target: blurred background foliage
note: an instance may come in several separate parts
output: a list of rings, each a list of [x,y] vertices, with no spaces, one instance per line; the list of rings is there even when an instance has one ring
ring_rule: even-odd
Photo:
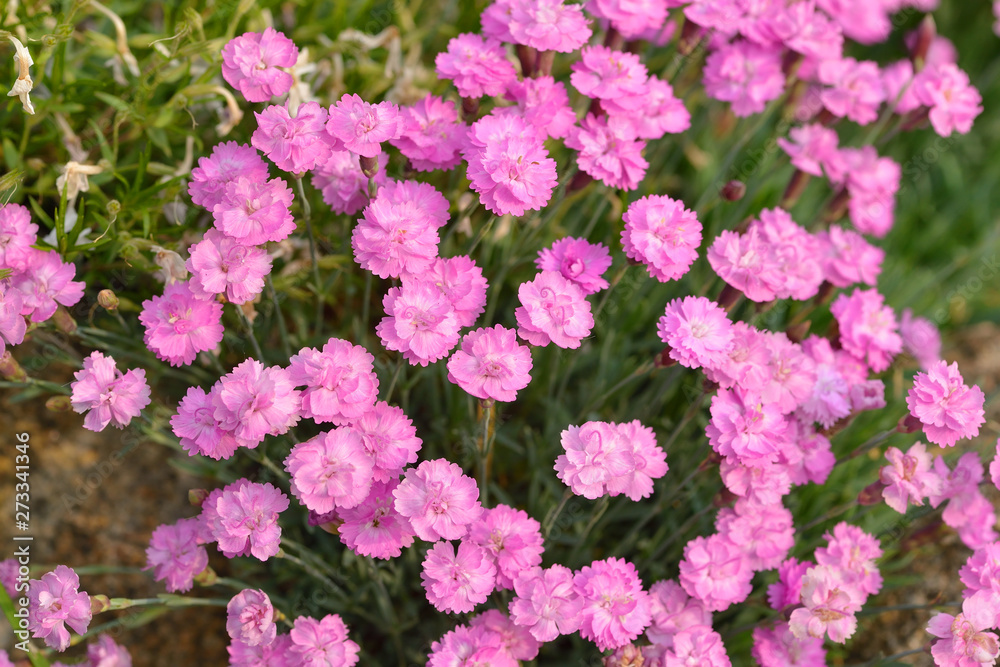
[[[154,257],[162,249],[185,253],[212,221],[210,213],[192,205],[185,191],[189,170],[220,141],[249,142],[260,106],[237,99],[242,119],[219,72],[221,47],[234,35],[272,25],[294,39],[303,55],[298,74],[313,95],[326,106],[347,92],[409,104],[429,91],[456,99],[454,89],[434,76],[433,57],[457,33],[477,31],[484,0],[338,1],[111,2],[127,33],[91,2],[22,2],[0,7],[0,28],[22,38],[33,56],[35,116],[26,115],[15,97],[0,101],[1,199],[30,206],[35,221],[88,285],[83,304],[71,310],[80,327],[69,336],[44,325],[34,339],[60,344],[14,350],[31,374],[42,379],[77,365],[92,348],[108,350],[125,366],[145,368],[162,408],[152,413],[148,439],[178,449],[165,421],[189,385],[208,387],[217,376],[207,363],[171,370],[146,351],[136,316],[143,300],[161,291]],[[773,139],[789,128],[789,111],[776,103],[762,115],[738,120],[699,87],[703,53],[681,58],[672,43],[642,53],[650,71],[670,80],[692,114],[692,129],[648,144],[649,173],[637,192],[626,194],[595,184],[567,193],[574,172],[573,153],[550,141],[562,182],[547,209],[517,219],[492,217],[469,191],[462,171],[416,175],[440,189],[452,203],[452,223],[442,232],[441,255],[471,254],[490,281],[487,311],[478,324],[513,326],[517,284],[533,276],[536,252],[564,235],[584,236],[612,247],[611,289],[592,299],[597,325],[580,350],[534,349],[533,383],[512,403],[498,406],[489,495],[551,525],[544,559],[576,568],[612,554],[634,560],[645,583],[675,576],[684,545],[693,535],[709,533],[721,484],[714,468],[699,469],[709,450],[703,431],[709,413],[699,372],[652,366],[662,348],[654,325],[668,300],[693,293],[716,297],[722,285],[703,258],[681,281],[662,285],[626,261],[619,242],[624,207],[644,194],[668,194],[696,209],[705,227],[702,255],[715,234],[778,204],[793,170]],[[929,127],[895,134],[892,122],[863,128],[840,122],[841,146],[874,145],[903,165],[894,228],[879,244],[888,252],[878,287],[898,313],[907,308],[932,320],[949,336],[974,323],[1000,321],[997,212],[1000,208],[1000,50],[988,2],[943,1],[934,15],[939,33],[956,43],[961,66],[982,93],[985,111],[968,135],[941,139]],[[376,356],[381,398],[399,404],[418,426],[423,458],[446,457],[474,471],[481,442],[479,403],[446,380],[446,366],[412,367],[382,348],[373,330],[382,314],[381,297],[392,283],[363,274],[353,262],[349,235],[356,216],[333,215],[307,181],[306,187],[322,252],[323,332],[317,335],[307,247],[301,233],[276,248],[275,284],[294,347],[321,346],[331,334],[362,344]],[[327,584],[321,587],[288,562],[212,561],[219,570],[265,588],[287,614],[342,613],[363,651],[362,664],[422,664],[431,643],[462,619],[431,612],[419,583],[420,544],[388,563],[358,559],[334,537],[308,526],[298,507],[284,515],[285,534],[320,555]],[[552,468],[564,427],[590,420],[641,421],[655,429],[671,469],[649,501],[569,499],[554,519],[565,489]],[[904,518],[885,508],[851,504],[880,466],[877,452],[837,467],[826,486],[797,488],[786,501],[801,531],[793,555],[806,559],[837,520],[846,519],[879,536],[887,553],[888,587],[915,584],[899,568],[918,553],[903,539],[925,512],[919,508]],[[283,460],[291,443],[271,438],[257,450],[222,463],[176,455],[170,463],[201,475],[210,487],[247,475],[284,485],[265,465]],[[889,409],[865,416],[832,439],[840,457],[903,415],[906,383],[917,366],[905,358],[884,374]],[[735,665],[749,664],[749,623],[770,614],[762,593],[774,574],[758,574],[751,600],[715,617]],[[731,314],[775,331],[808,314],[821,336],[830,317],[802,312],[810,305],[780,303],[763,313],[745,302]],[[904,35],[918,26],[922,13],[899,14],[891,40],[875,47],[852,46],[849,55],[887,63],[907,56]],[[72,160],[101,167],[75,202],[76,224],[55,187],[61,168]],[[265,299],[250,312],[268,364],[283,364],[274,304]],[[538,664],[594,664],[594,646],[566,636],[544,647]],[[791,212],[800,225],[814,225],[833,193],[815,178]],[[221,359],[228,369],[252,352],[231,304]],[[121,320],[96,307],[96,293],[112,287],[122,299]],[[747,196],[737,203],[719,200],[718,188],[733,177],[746,182]],[[12,45],[0,38],[0,81],[13,82]],[[44,398],[49,390],[35,385],[7,393],[8,402]],[[831,651],[831,665],[849,654],[875,657],[854,641]],[[974,446],[989,453],[999,425],[991,420]],[[412,177],[394,150],[387,170],[392,177]],[[553,74],[568,81],[570,60],[560,55]],[[962,368],[968,382],[981,381],[975,366]],[[581,115],[587,102],[571,90],[571,98]],[[300,440],[320,430],[300,424]],[[889,443],[906,446],[914,436],[897,436]],[[497,593],[493,603],[505,606],[510,594]]]

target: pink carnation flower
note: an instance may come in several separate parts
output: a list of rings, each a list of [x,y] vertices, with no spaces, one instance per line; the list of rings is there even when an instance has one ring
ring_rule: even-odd
[[[922,506],[924,498],[930,495],[939,495],[942,489],[942,481],[932,469],[931,457],[923,444],[918,442],[912,445],[905,455],[897,447],[889,447],[885,455],[890,465],[883,467],[880,471],[880,480],[885,486],[881,492],[887,505],[898,512],[905,514],[910,501],[917,506]]]
[[[831,311],[838,323],[841,345],[845,350],[859,359],[865,360],[873,372],[882,372],[888,368],[894,356],[902,351],[902,340],[897,332],[897,322],[891,307],[884,305],[883,296],[873,289],[863,290],[856,289],[849,295],[841,293],[831,306]]]
[[[31,222],[31,214],[27,208],[19,204],[8,203],[0,206],[0,268],[10,268],[19,269],[23,268],[28,255],[32,252],[31,247],[37,240],[38,226]]]
[[[364,101],[356,94],[344,94],[338,102],[331,107],[326,127],[328,134],[343,143],[346,149],[363,157],[376,158],[381,151],[381,143],[395,139],[402,135],[403,127],[403,120],[396,105],[388,101],[372,104]]]
[[[294,43],[283,34],[271,28],[266,28],[263,33],[245,33],[229,41],[222,49],[223,62],[222,73],[225,80],[233,87],[239,90],[249,102],[267,102],[271,97],[286,94],[293,86],[293,79],[290,74],[277,68],[290,68],[295,65],[298,57],[298,50]]]
[[[981,592],[963,600],[962,612],[954,616],[950,614],[940,613],[931,618],[927,626],[927,632],[938,639],[930,648],[935,664],[940,667],[975,667],[979,665],[993,665],[1000,656],[1000,638],[994,633],[985,631],[996,626],[996,618],[1000,610],[1000,599],[995,594]]]
[[[616,558],[606,558],[582,567],[574,576],[574,587],[582,602],[580,613],[580,635],[595,642],[600,650],[615,649],[637,638],[651,624],[651,607],[649,595],[643,588],[635,567],[631,562]]]
[[[576,124],[576,115],[569,103],[569,98],[564,84],[560,81],[556,81],[550,76],[540,76],[538,77],[511,81],[507,89],[506,98],[517,102],[517,109],[524,120],[551,138],[564,138]]]
[[[227,647],[231,667],[259,667],[264,664],[270,667],[288,667],[299,664],[297,657],[291,653],[292,642],[289,634],[278,634],[275,640],[269,644],[260,644],[256,646],[250,646],[241,641],[233,640]]]
[[[693,212],[685,208],[681,202],[662,195],[649,195],[631,203],[623,216],[625,226],[621,234],[622,244],[628,257],[643,263],[651,276],[662,282],[678,279],[687,272],[698,255],[697,249],[702,239],[702,226]]]
[[[886,94],[886,101],[897,114],[902,115],[907,114],[919,108],[921,104],[917,98],[913,84],[914,78],[914,70],[912,60],[904,59],[889,64],[881,70],[882,81]]]
[[[682,299],[674,299],[666,305],[665,315],[658,319],[658,330],[660,339],[670,346],[670,358],[689,368],[714,367],[722,364],[725,356],[732,348],[734,344],[733,325],[722,308],[717,304],[704,297],[689,296]]]
[[[382,193],[365,208],[363,216],[354,228],[351,243],[356,260],[361,267],[371,271],[382,278],[397,278],[404,273],[419,275],[425,272],[437,256],[439,239],[436,222],[414,201],[408,200],[393,202]]]
[[[30,580],[28,586],[28,628],[34,638],[44,639],[46,644],[60,652],[65,651],[70,645],[70,633],[66,626],[81,635],[86,632],[92,618],[90,595],[79,590],[80,583],[79,577],[74,570],[64,565],[58,565],[54,570],[43,575],[40,580]]]
[[[407,470],[401,483],[393,492],[396,512],[409,519],[414,531],[419,538],[430,542],[459,539],[466,535],[470,526],[480,519],[483,509],[479,501],[479,490],[475,480],[463,474],[460,466],[443,459],[421,461],[419,466]]]
[[[125,647],[118,645],[108,634],[101,634],[96,641],[87,646],[87,657],[90,667],[132,667],[131,656]],[[58,663],[53,663],[53,667],[57,667]]]
[[[541,271],[557,271],[578,286],[586,296],[607,288],[609,284],[602,276],[611,265],[612,261],[608,248],[602,244],[592,244],[584,239],[565,237],[554,242],[552,246],[540,251],[534,264]]]
[[[301,394],[296,390],[288,371],[277,366],[267,367],[255,359],[250,358],[235,367],[231,372],[220,379],[218,389],[213,391],[214,416],[222,429],[232,432],[238,438],[251,444],[262,442],[266,435],[280,435],[285,433],[300,420]]]
[[[283,106],[271,105],[255,115],[258,126],[252,136],[252,146],[264,153],[278,168],[291,173],[300,174],[326,163],[329,159],[335,143],[325,129],[329,113],[315,101],[308,101],[299,106],[294,117],[290,115],[288,102]]]
[[[517,79],[517,74],[512,64],[507,60],[505,51],[499,41],[492,39],[485,39],[478,34],[464,33],[451,39],[445,52],[437,54],[435,61],[438,78],[452,80],[462,97],[477,98],[484,96],[498,96],[502,94],[509,83]]]
[[[944,361],[938,361],[929,367],[926,373],[920,372],[915,375],[913,384],[907,396],[907,404],[911,414],[919,420],[929,441],[938,445],[952,447],[959,439],[976,437],[985,421],[983,406],[985,399],[983,391],[977,386],[968,387],[964,383],[956,362],[949,365]]]
[[[285,468],[291,475],[291,491],[307,508],[318,513],[327,513],[336,508],[352,508],[364,501],[371,489],[373,464],[358,433],[349,427],[339,427],[294,446],[285,461]]]
[[[374,464],[373,477],[376,482],[387,482],[396,478],[402,471],[405,466],[416,462],[418,452],[422,445],[422,441],[416,434],[416,429],[401,408],[379,401],[373,408],[362,415],[352,424],[352,428],[361,436],[366,449]]]
[[[781,66],[782,56],[779,50],[761,47],[745,40],[727,44],[709,55],[705,63],[704,78],[705,92],[711,98],[730,103],[735,116],[744,117],[762,112],[770,101],[779,97],[784,90],[785,78]]]
[[[515,114],[506,114],[501,116],[492,115],[484,117],[472,125],[463,154],[468,164],[467,173],[472,189],[480,194],[480,200],[487,209],[499,215],[510,214],[521,217],[528,210],[539,210],[547,204],[557,183],[556,163],[549,155],[543,144],[544,136],[539,136],[537,129]]]
[[[362,209],[369,203],[368,190],[368,177],[361,171],[359,155],[345,150],[333,150],[326,162],[316,167],[312,172],[312,185],[322,192],[323,200],[331,209],[333,213],[351,215]],[[378,158],[379,171],[375,174],[375,183],[380,189],[386,184],[385,167],[389,158],[383,151]]]
[[[263,561],[277,554],[280,547],[281,528],[278,524],[278,515],[289,507],[289,499],[285,494],[270,484],[262,484],[239,480],[225,488],[213,507],[214,512],[210,526],[211,534],[218,542],[219,549],[228,557],[250,554]]]
[[[230,600],[227,606],[227,621],[226,626],[227,632],[233,640],[240,641],[250,646],[265,645],[270,644],[276,639],[277,629],[274,620],[274,609],[267,594],[263,590],[244,589]]]
[[[21,315],[28,316],[33,323],[43,322],[51,318],[59,305],[73,306],[83,297],[84,282],[72,280],[77,272],[74,264],[63,262],[58,252],[28,248],[22,257],[20,272],[15,272],[11,279],[10,288],[18,290],[22,301]]]
[[[312,419],[318,423],[331,422],[339,426],[349,424],[374,407],[376,401],[379,383],[373,368],[374,357],[363,347],[337,338],[330,338],[321,351],[311,348],[304,348],[290,358],[289,375],[294,385],[307,387],[302,391],[302,416]]]
[[[179,438],[181,447],[192,456],[199,454],[218,460],[230,458],[241,443],[231,431],[222,428],[215,416],[212,394],[206,393],[201,387],[190,387],[178,406],[176,414],[171,417],[172,432]]]
[[[743,549],[753,571],[763,571],[777,568],[787,556],[794,543],[795,538],[791,512],[780,504],[760,505],[740,498],[732,508],[722,508],[717,515],[715,523],[718,533],[734,544]]]
[[[524,511],[500,504],[495,507],[484,511],[483,518],[472,525],[466,539],[478,545],[489,552],[497,566],[497,587],[504,589],[513,589],[514,581],[520,573],[540,565],[542,559],[543,541],[539,523]]]
[[[916,358],[922,370],[927,371],[933,364],[941,359],[941,338],[938,329],[930,320],[920,317],[915,317],[910,309],[904,309],[901,316],[900,325],[900,332],[905,350]]]
[[[810,124],[792,128],[789,132],[789,139],[779,138],[776,143],[787,153],[793,166],[805,173],[819,177],[824,176],[824,170],[834,183],[841,181],[844,176],[836,168],[839,164],[837,160],[837,152],[839,140],[836,131],[819,124]]]
[[[892,27],[888,13],[889,4],[885,2],[869,2],[865,0],[817,0],[818,6],[829,15],[840,26],[847,37],[863,44],[872,44],[884,41],[889,35]]]
[[[721,636],[708,625],[699,625],[682,630],[674,636],[672,647],[666,651],[663,657],[663,667],[686,667],[690,665],[698,665],[702,667],[731,667],[731,663],[726,653]]]
[[[221,323],[222,305],[214,301],[197,299],[187,282],[175,282],[165,286],[162,294],[142,303],[143,309],[138,318],[145,328],[144,340],[146,345],[157,357],[173,366],[190,365],[199,352],[213,349],[222,341],[224,329]]]
[[[820,565],[809,569],[802,581],[801,599],[804,606],[793,610],[789,620],[789,625],[792,632],[797,638],[804,639],[808,637],[821,638],[827,634],[832,642],[843,643],[856,631],[857,625],[856,612],[860,609],[861,605],[851,587],[845,585],[839,573],[833,567]]]
[[[822,60],[840,56],[843,48],[843,35],[839,26],[828,18],[823,12],[817,10],[814,0],[808,0],[769,12],[762,17],[760,29],[769,38],[780,43],[790,50],[807,57]]]
[[[386,315],[376,327],[376,332],[387,349],[401,352],[410,363],[425,366],[446,356],[458,342],[460,325],[454,308],[446,297],[435,284],[425,280],[408,280],[404,278],[402,286],[389,289],[382,301]]]
[[[510,603],[511,618],[517,625],[528,628],[534,638],[542,642],[548,642],[561,635],[575,632],[580,626],[583,601],[574,587],[574,573],[563,565],[555,564],[546,569],[536,567],[521,571],[514,579],[515,596]]]
[[[221,232],[245,245],[261,245],[269,241],[279,242],[288,237],[295,228],[295,223],[289,209],[293,199],[292,192],[281,179],[274,179],[264,182],[253,180],[245,176],[239,176],[227,184],[220,201],[212,208],[216,226]]]
[[[636,138],[653,140],[661,138],[668,133],[674,134],[683,132],[690,127],[690,114],[684,105],[683,101],[676,97],[670,84],[651,75],[648,80],[638,109],[622,113],[620,104],[616,105],[609,101],[602,101],[601,105],[612,113],[615,122],[628,124]]]
[[[801,596],[802,580],[806,573],[813,565],[808,562],[801,562],[794,558],[789,558],[781,563],[778,567],[778,580],[767,588],[768,604],[776,611],[782,611],[789,607],[801,605]]]
[[[565,146],[579,151],[577,161],[581,170],[612,188],[620,188],[628,191],[635,190],[645,174],[649,164],[641,155],[646,143],[637,139],[630,123],[617,121],[614,117],[595,116],[589,113],[581,123],[581,127],[572,128],[565,140]]]
[[[663,580],[655,583],[649,588],[652,622],[645,635],[654,643],[669,648],[673,643],[674,636],[681,631],[699,625],[711,625],[711,614],[699,600],[691,598],[676,580]]]
[[[828,231],[821,231],[816,234],[825,249],[821,261],[824,279],[835,287],[846,288],[858,282],[874,287],[881,272],[881,266],[885,256],[885,251],[871,244],[856,232],[843,229],[836,225],[831,225]]]
[[[439,641],[434,641],[431,645],[431,652],[428,656],[427,667],[453,667],[460,665],[493,666],[513,667],[517,663],[504,661],[500,637],[483,626],[472,627],[465,625],[458,625],[452,630],[444,634]]]
[[[662,26],[667,17],[667,9],[673,4],[665,0],[590,0],[587,4],[587,9],[597,17],[609,21],[614,29],[627,39],[633,39],[640,38],[647,31]]]
[[[660,478],[667,472],[666,453],[657,445],[655,433],[652,428],[642,425],[637,419],[630,422],[615,425],[618,435],[631,450],[632,466],[631,470],[623,476],[609,480],[607,484],[610,496],[623,494],[636,502],[653,494],[653,480]]]
[[[823,60],[818,67],[819,82],[831,86],[820,93],[820,98],[825,108],[836,117],[846,117],[862,125],[866,125],[878,119],[879,108],[886,99],[886,94],[877,64],[870,61],[859,61],[849,58]]]
[[[515,43],[526,45],[541,51],[554,51],[564,53],[571,53],[587,43],[592,34],[589,24],[589,19],[584,15],[581,5],[571,3],[567,4],[564,0],[510,0],[510,18],[507,24],[508,29]]]
[[[221,203],[228,183],[241,176],[254,182],[265,183],[268,179],[268,167],[257,151],[250,146],[239,144],[234,141],[218,144],[214,147],[210,156],[198,158],[199,166],[192,169],[188,191],[194,204],[202,206],[211,212],[216,205]]]
[[[213,228],[206,231],[203,240],[189,248],[189,258],[184,265],[191,274],[190,287],[193,295],[209,300],[218,294],[224,294],[229,303],[242,304],[253,299],[263,291],[265,283],[264,278],[271,272],[272,262],[266,250],[262,247],[245,245]]]
[[[426,97],[409,106],[402,107],[400,111],[403,123],[403,129],[399,137],[388,140],[409,160],[412,167],[418,171],[449,170],[457,166],[461,159],[459,153],[464,143],[467,130],[465,125],[458,121],[458,114],[454,103],[428,94]]]
[[[879,157],[873,146],[864,146],[859,149],[844,149],[839,152],[845,165],[847,190],[850,197],[848,212],[852,223],[858,231],[878,237],[884,237],[894,224],[895,196],[899,188],[901,173],[901,166],[889,157]]]
[[[570,79],[572,84],[579,92],[588,97],[609,102],[611,109],[625,113],[631,110],[637,110],[642,103],[645,86],[649,76],[646,68],[636,54],[612,50],[604,46],[590,46],[582,49],[580,59],[571,65],[572,73]]]
[[[826,665],[826,653],[822,639],[813,637],[797,638],[790,629],[787,622],[781,621],[772,629],[761,626],[754,628],[752,655],[762,667],[786,667],[816,665]]]
[[[683,559],[680,563],[680,583],[688,594],[702,602],[708,611],[723,611],[733,604],[745,600],[751,591],[751,582],[753,571],[742,549],[721,535],[717,534],[707,538],[699,537],[692,540],[685,546]]]
[[[947,137],[956,131],[961,134],[968,133],[975,118],[983,111],[981,94],[970,84],[968,75],[952,63],[945,63],[926,68],[914,79],[913,86],[915,96],[924,106],[929,107],[929,119],[934,130],[942,137]]]
[[[590,304],[579,287],[555,271],[541,271],[532,281],[523,283],[517,288],[521,306],[515,309],[519,335],[533,345],[546,346],[551,342],[562,348],[577,349],[583,339],[590,335],[594,322]]]
[[[775,462],[779,453],[788,441],[787,434],[787,423],[777,405],[761,403],[759,396],[745,392],[737,387],[731,390],[720,389],[711,402],[711,419],[705,430],[713,449],[719,454],[751,467],[756,467]]]
[[[515,401],[517,391],[529,385],[532,364],[530,347],[518,344],[516,332],[499,325],[489,328],[481,328],[469,333],[463,338],[461,347],[448,361],[448,380],[456,384],[473,396],[484,400]]]
[[[144,569],[153,569],[155,581],[166,581],[167,592],[186,592],[192,588],[195,577],[208,567],[208,552],[202,544],[205,536],[202,520],[196,517],[179,520],[173,525],[163,524],[154,529],[146,552],[147,564]]]
[[[758,302],[774,301],[783,286],[782,266],[778,258],[768,243],[759,225],[751,224],[747,232],[742,234],[729,230],[722,231],[709,248],[707,252],[707,258],[713,270],[730,285],[743,292],[748,299]]]
[[[463,540],[456,551],[452,543],[444,541],[437,542],[426,554],[421,579],[429,602],[439,611],[450,613],[470,613],[477,605],[486,601],[495,588],[496,568],[488,552],[476,544]]]
[[[150,391],[143,369],[131,369],[124,373],[117,369],[115,360],[95,350],[83,361],[83,369],[74,374],[75,381],[71,385],[71,404],[75,413],[87,413],[83,426],[92,431],[102,431],[110,422],[120,429],[129,424],[150,402]]]
[[[387,559],[400,556],[403,548],[408,547],[413,543],[413,530],[408,520],[395,511],[393,491],[398,487],[398,480],[392,479],[388,481],[375,481],[366,499],[355,507],[348,509],[338,509],[338,515],[342,522],[337,531],[341,540],[346,546],[359,555],[382,559]]]
[[[883,555],[878,539],[859,528],[844,522],[839,522],[832,532],[824,533],[824,537],[828,542],[827,546],[816,549],[815,556],[817,564],[831,566],[836,572],[837,579],[846,587],[860,593],[859,598],[878,593],[882,586],[882,578],[875,561]]]
[[[309,617],[301,616],[295,619],[294,625],[289,634],[292,644],[287,653],[288,665],[301,665],[305,667],[353,667],[358,661],[360,648],[357,643],[348,638],[348,628],[338,614],[329,614],[319,621]]]
[[[474,628],[481,628],[490,634],[495,635],[500,645],[500,652],[497,657],[498,662],[506,658],[515,661],[521,660],[526,661],[534,660],[538,654],[541,643],[533,637],[527,629],[517,625],[507,616],[502,612],[496,609],[490,609],[472,618],[469,624]]]
[[[632,473],[636,468],[632,443],[621,438],[616,424],[592,421],[579,426],[570,425],[561,432],[561,443],[565,453],[558,456],[554,466],[558,477],[576,494],[594,500],[614,489],[618,495],[623,489],[619,481]]]
[[[485,309],[486,298],[488,285],[481,268],[468,256],[457,256],[448,258],[437,258],[427,273],[427,278],[434,283],[452,306],[460,328],[473,326]]]

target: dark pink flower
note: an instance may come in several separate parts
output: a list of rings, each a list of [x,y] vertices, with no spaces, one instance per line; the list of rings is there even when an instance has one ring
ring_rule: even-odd
[[[530,348],[518,344],[516,331],[497,325],[490,328],[480,328],[465,335],[460,348],[448,361],[448,380],[456,384],[473,396],[484,400],[515,401],[517,391],[526,388],[531,379],[530,372],[532,365]]]
[[[580,287],[584,294],[590,295],[608,287],[608,282],[601,277],[611,265],[612,261],[608,248],[602,244],[592,244],[584,239],[565,237],[553,243],[551,247],[542,249],[534,263],[540,271],[557,271]]]
[[[577,161],[581,170],[610,187],[628,190],[635,190],[645,174],[649,164],[642,156],[642,151],[645,147],[645,142],[636,138],[634,129],[629,122],[620,121],[615,117],[597,117],[589,113],[581,123],[581,126],[572,128],[565,140],[565,145],[578,151]]]
[[[400,111],[403,122],[403,130],[399,137],[389,140],[410,162],[417,171],[449,170],[458,165],[461,159],[459,153],[464,143],[467,130],[466,126],[458,121],[458,114],[454,103],[429,94],[412,105],[402,107]]]
[[[285,171],[300,174],[326,163],[335,147],[335,143],[325,129],[329,112],[316,102],[311,101],[300,104],[294,117],[290,116],[288,102],[283,106],[271,105],[255,115],[258,125],[252,136],[252,146],[264,153],[276,166]]]
[[[451,39],[448,44],[447,51],[439,53],[436,57],[435,62],[438,79],[451,79],[462,97],[477,98],[484,96],[500,96],[511,82],[517,79],[517,74],[512,64],[507,60],[505,51],[497,39],[485,39],[480,35],[469,33],[463,33]]]

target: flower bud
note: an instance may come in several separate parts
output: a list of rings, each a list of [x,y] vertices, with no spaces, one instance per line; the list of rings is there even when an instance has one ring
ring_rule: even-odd
[[[197,507],[201,507],[203,503],[210,493],[205,489],[190,489],[188,492],[188,499],[191,505]]]
[[[911,45],[911,59],[914,64],[914,69],[918,72],[922,70],[929,50],[937,35],[935,23],[932,14],[926,14],[920,25],[913,35],[914,39]]]
[[[794,343],[799,343],[808,335],[811,325],[811,320],[807,320],[791,326],[785,332],[790,341]]]
[[[657,368],[666,368],[674,365],[678,362],[669,356],[672,348],[668,345],[658,354],[654,360],[654,366]]]
[[[101,613],[110,609],[111,605],[109,598],[105,595],[90,595],[91,611],[92,614],[96,614]]]
[[[0,357],[0,376],[10,381],[19,382],[26,382],[28,378],[27,374],[17,361],[14,359],[9,350],[7,350]]]
[[[218,580],[218,574],[209,566],[205,566],[207,567],[194,577],[194,582],[200,586],[211,586],[216,584]]]
[[[120,301],[115,293],[110,289],[102,289],[98,295],[98,302],[101,307],[110,312],[112,312],[116,310],[120,304]]]
[[[864,488],[859,494],[857,500],[858,504],[864,506],[868,506],[877,504],[883,500],[882,491],[885,485],[880,481],[876,481]]]
[[[897,424],[896,430],[900,433],[912,433],[921,430],[922,424],[918,418],[909,413],[902,417]]]
[[[63,395],[49,397],[45,404],[47,409],[54,412],[68,412],[72,410],[71,399],[69,396]]]
[[[59,306],[56,310],[52,318],[57,329],[66,334],[73,334],[77,329],[77,323],[69,313],[63,306]]]
[[[120,201],[113,199],[106,204],[106,209],[107,213],[111,216],[117,216],[120,212],[122,207]]]
[[[746,185],[742,182],[738,180],[731,180],[723,185],[720,191],[720,195],[724,200],[732,202],[738,201],[744,197],[746,193]]]

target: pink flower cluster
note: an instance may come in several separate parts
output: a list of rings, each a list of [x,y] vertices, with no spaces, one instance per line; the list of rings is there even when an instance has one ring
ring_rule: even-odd
[[[594,499],[606,495],[615,496],[623,494],[635,501],[648,497],[653,493],[653,480],[660,478],[667,472],[666,453],[657,445],[654,431],[636,421],[625,423],[588,422],[580,426],[570,426],[561,433],[561,443],[565,452],[556,458],[555,467],[558,477],[566,483],[575,494]]]
[[[71,383],[71,406],[76,413],[87,413],[84,422],[84,427],[93,431],[102,431],[110,422],[120,429],[128,425],[150,402],[150,391],[143,369],[131,369],[124,373],[117,369],[115,360],[95,350],[83,361],[83,369],[74,374],[75,381]]]

